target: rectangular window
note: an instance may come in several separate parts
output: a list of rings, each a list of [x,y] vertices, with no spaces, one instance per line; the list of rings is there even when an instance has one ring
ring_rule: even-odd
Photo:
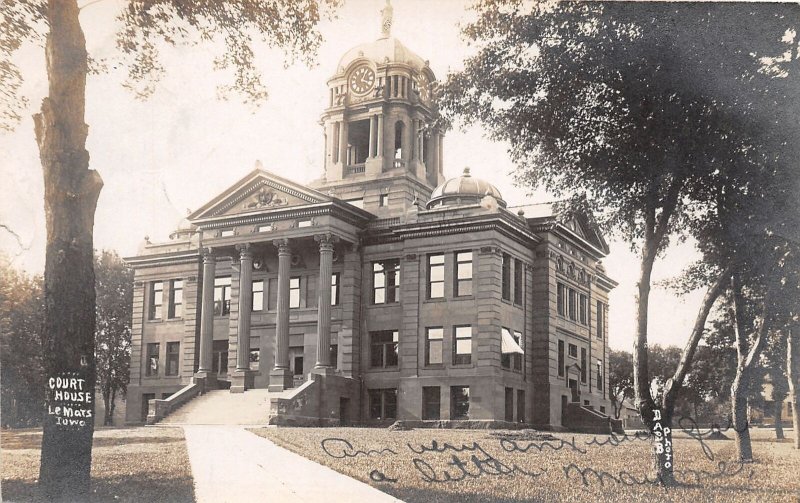
[[[517,390],[517,422],[521,423],[525,422],[525,390]]]
[[[306,228],[311,226],[312,224],[311,220],[299,220],[297,223],[297,228]]]
[[[558,282],[557,287],[557,311],[560,316],[565,316],[566,312],[565,306],[566,288],[564,284]]]
[[[373,263],[373,303],[377,304],[394,303],[399,301],[400,269],[400,263],[398,259],[378,261]]]
[[[334,344],[330,346],[330,354],[329,358],[331,367],[335,369],[338,368],[338,344]]]
[[[598,339],[602,339],[604,337],[605,327],[605,307],[604,303],[598,300],[596,303],[597,320],[596,327],[596,335]]]
[[[379,205],[380,207],[384,207],[388,206],[388,194],[380,194],[379,199]]]
[[[233,229],[228,229],[220,231],[220,237],[230,237],[235,235],[235,230]]]
[[[587,356],[585,348],[581,348],[580,351],[581,356],[580,361],[580,365],[581,369],[580,373],[581,377],[581,382],[586,384],[587,380]]]
[[[300,308],[300,277],[292,277],[289,281],[289,308]]]
[[[252,299],[251,310],[254,312],[259,312],[263,311],[264,303],[264,280],[257,280],[252,282]]]
[[[148,343],[146,351],[146,363],[145,376],[157,376],[159,367],[159,359],[160,343]]]
[[[518,353],[514,353],[512,358],[512,362],[514,370],[521,371],[522,369],[522,361],[523,355]],[[525,351],[523,338],[521,332],[515,331],[513,336],[518,345]]]
[[[564,377],[565,358],[565,354],[564,341],[560,340],[558,342],[558,377]]]
[[[167,359],[166,364],[165,375],[170,376],[177,376],[179,373],[179,354],[180,342],[168,342],[166,348],[166,355]]]
[[[511,293],[510,280],[511,282],[510,273],[510,266],[511,260],[509,255],[504,253],[502,256],[502,298],[505,300],[510,300]]]
[[[453,365],[471,364],[472,348],[472,327],[468,325],[466,326],[454,326],[454,332],[453,355]]]
[[[439,420],[441,407],[440,406],[440,389],[437,385],[436,387],[423,387],[423,399],[422,420]]]
[[[597,360],[596,365],[596,377],[597,389],[599,390],[603,390],[603,381],[602,362],[601,360]]]
[[[378,368],[396,367],[398,364],[398,355],[399,331],[388,331],[370,332],[370,357],[371,367]]]
[[[568,315],[570,320],[577,321],[577,292],[571,288],[567,290],[569,294],[568,299]]]
[[[583,294],[579,294],[579,320],[581,324],[586,325],[588,324],[587,316],[588,302],[587,296]]]
[[[267,309],[270,311],[275,311],[277,308],[277,278],[270,278],[267,283],[268,287],[267,292]]]
[[[469,296],[473,294],[473,256],[472,252],[458,252],[455,256],[456,267],[455,296]]]
[[[178,318],[182,317],[183,284],[182,280],[172,280],[170,284],[170,296],[168,312],[168,318]]]
[[[375,420],[396,419],[397,413],[397,389],[372,389],[368,391],[369,401],[370,419]]]
[[[514,418],[514,406],[513,402],[514,396],[514,392],[513,388],[505,387],[505,421],[509,422],[513,422]]]
[[[148,318],[151,320],[157,320],[162,318],[163,290],[163,281],[156,281],[151,283],[150,293],[149,312]]]
[[[524,272],[522,260],[516,259],[514,261],[514,303],[518,305],[523,305],[523,270]]]
[[[274,229],[273,225],[274,224],[271,223],[267,224],[263,224],[258,226],[257,228],[257,232],[272,232]]]
[[[340,273],[333,273],[331,279],[331,305],[335,306],[339,304],[339,279]]]
[[[450,420],[464,420],[469,419],[469,401],[470,391],[469,386],[451,386],[450,391],[451,404],[450,405]]]
[[[260,348],[250,348],[249,353],[249,366],[250,370],[257,371],[259,370],[260,360]]]
[[[425,365],[435,365],[443,363],[443,328],[439,327],[430,327],[426,329]]]
[[[214,316],[225,316],[230,313],[231,281],[231,277],[220,277],[215,278],[214,299]]]
[[[442,254],[428,255],[428,298],[444,298],[444,255]]]
[[[352,199],[346,200],[347,203],[361,209],[365,208],[364,207],[364,202],[363,198],[355,198],[357,199]]]
[[[577,346],[574,344],[569,344],[568,347],[568,353],[569,357],[577,359],[578,354],[577,350]]]

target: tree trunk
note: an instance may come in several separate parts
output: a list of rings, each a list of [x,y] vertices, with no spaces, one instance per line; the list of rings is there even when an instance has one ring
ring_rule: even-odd
[[[103,425],[107,427],[110,423],[110,413],[109,415],[111,400],[110,394],[111,394],[110,386],[106,384],[106,385],[102,387],[102,396],[104,403],[104,412]]]
[[[747,397],[750,386],[750,373],[747,368],[740,366],[731,387],[732,405],[732,419],[737,450],[740,460],[745,461],[752,461],[752,449],[747,416]]]
[[[776,439],[781,440],[785,438],[785,437],[782,425],[782,407],[783,403],[782,400],[774,400],[774,406],[773,410],[774,426]]]
[[[109,412],[109,419],[107,424],[105,425],[109,426],[113,426],[113,420],[115,409],[116,391],[116,387],[112,388]]]
[[[79,22],[79,9],[75,0],[49,0],[47,11],[49,30],[46,47],[46,54],[49,94],[43,101],[40,113],[34,116],[35,131],[43,169],[47,239],[44,284],[45,307],[43,341],[44,365],[47,381],[39,482],[42,498],[48,501],[88,501],[90,497],[90,475],[94,416],[93,412],[95,383],[94,339],[95,319],[95,282],[93,266],[93,230],[95,209],[102,183],[98,173],[88,169],[89,157],[85,147],[87,127],[84,121],[87,57],[84,37]],[[58,423],[62,419],[49,407],[58,402],[54,385],[59,377],[67,379],[71,388],[78,388],[90,397],[86,403],[91,415],[77,424],[66,426]]]
[[[787,341],[787,372],[792,415],[793,427],[794,445],[795,449],[800,449],[800,327],[796,325],[790,329]]]
[[[747,413],[747,400],[755,367],[759,356],[766,341],[766,337],[774,295],[773,287],[769,286],[762,302],[760,317],[761,322],[758,328],[752,345],[748,351],[748,337],[744,327],[743,314],[743,301],[736,274],[734,274],[731,281],[733,296],[734,331],[736,340],[737,356],[737,372],[731,387],[732,413],[732,419],[737,449],[741,461],[753,461],[752,450]]]

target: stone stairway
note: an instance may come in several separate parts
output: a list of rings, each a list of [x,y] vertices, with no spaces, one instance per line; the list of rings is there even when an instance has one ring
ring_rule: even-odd
[[[227,390],[212,390],[191,400],[161,420],[158,424],[166,424],[177,425],[181,424],[204,425],[267,425],[269,420],[271,399],[282,397],[294,390],[288,390],[278,393],[274,392],[270,393],[267,389],[253,389],[242,393],[231,393]]]

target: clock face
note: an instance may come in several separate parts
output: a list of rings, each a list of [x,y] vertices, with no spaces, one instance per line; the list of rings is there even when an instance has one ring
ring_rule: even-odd
[[[369,66],[360,66],[354,70],[349,79],[348,84],[351,91],[356,94],[364,94],[370,91],[373,87],[375,83],[375,73]]]
[[[430,83],[428,79],[424,74],[417,75],[417,87],[420,99],[424,102],[428,102],[430,99]]]

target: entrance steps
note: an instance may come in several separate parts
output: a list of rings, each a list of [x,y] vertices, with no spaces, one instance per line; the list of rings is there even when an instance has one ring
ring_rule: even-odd
[[[274,398],[281,398],[295,390],[291,389],[280,392],[270,392],[266,389],[253,389],[240,393],[232,393],[227,390],[211,390],[192,399],[163,418],[158,424],[184,425],[267,425],[270,417],[270,401]]]

